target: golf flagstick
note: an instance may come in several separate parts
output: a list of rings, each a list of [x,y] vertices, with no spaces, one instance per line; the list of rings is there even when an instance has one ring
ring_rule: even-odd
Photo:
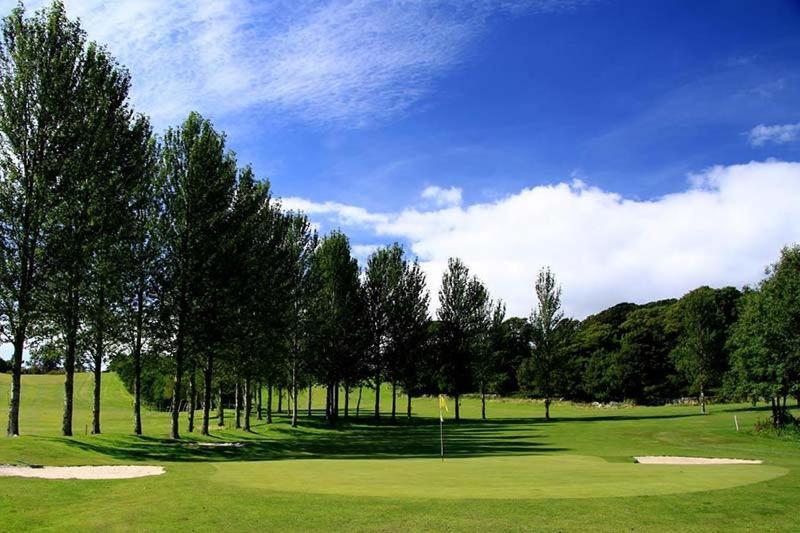
[[[440,426],[440,451],[442,463],[444,460],[444,452],[443,429],[443,413],[442,408],[444,411],[448,411],[445,395],[439,395],[439,404]]]

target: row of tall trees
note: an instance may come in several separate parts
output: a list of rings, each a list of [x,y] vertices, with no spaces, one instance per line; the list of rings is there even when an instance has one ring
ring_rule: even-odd
[[[422,268],[397,244],[376,250],[361,270],[345,234],[335,231],[321,238],[303,214],[284,210],[263,182],[227,148],[225,136],[197,112],[158,138],[145,117],[134,112],[129,103],[130,76],[103,47],[90,42],[77,22],[69,20],[60,1],[30,17],[19,7],[3,20],[0,64],[0,335],[13,349],[8,435],[19,435],[23,353],[28,350],[33,365],[65,372],[63,435],[72,435],[74,371],[89,368],[94,374],[93,432],[100,433],[102,372],[110,364],[129,386],[134,396],[133,431],[141,434],[143,404],[170,404],[172,438],[181,437],[181,413],[188,413],[188,431],[195,431],[195,413],[201,411],[200,433],[209,434],[212,418],[223,424],[225,404],[234,403],[236,427],[250,429],[252,407],[267,387],[267,419],[271,419],[272,390],[290,406],[293,426],[298,424],[298,390],[320,386],[327,390],[325,416],[332,422],[339,418],[340,390],[344,391],[344,417],[349,416],[351,389],[375,388],[374,417],[381,417],[380,385],[391,384],[391,421],[398,419],[398,392],[407,396],[406,415],[411,416],[414,395],[443,392],[455,397],[455,418],[460,419],[460,396],[478,392],[486,418],[486,395],[517,393],[543,398],[546,418],[553,398],[657,402],[696,393],[704,410],[708,393],[770,400],[775,426],[788,421],[787,397],[799,395],[800,250],[789,247],[756,289],[699,288],[678,299],[642,305],[620,304],[580,322],[563,316],[560,287],[550,269],[541,270],[535,284],[535,307],[529,319],[506,318],[505,308],[459,258],[450,259],[442,280],[435,319],[429,315],[430,300]]]

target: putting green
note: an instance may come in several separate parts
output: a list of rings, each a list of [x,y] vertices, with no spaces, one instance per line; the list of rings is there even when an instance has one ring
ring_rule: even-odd
[[[765,465],[706,465],[700,466],[644,465],[632,463],[610,463],[599,457],[568,455],[489,457],[448,459],[443,463],[437,459],[334,460],[318,459],[216,464],[215,481],[268,490],[358,496],[459,499],[518,499],[620,497],[669,494],[723,489],[765,481],[785,475],[788,469]]]

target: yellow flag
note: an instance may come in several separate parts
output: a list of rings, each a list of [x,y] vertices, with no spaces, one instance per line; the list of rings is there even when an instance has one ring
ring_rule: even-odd
[[[443,421],[443,417],[442,410],[446,411],[444,412],[449,412],[447,404],[446,397],[443,395],[439,395],[439,405],[440,417],[440,421]]]

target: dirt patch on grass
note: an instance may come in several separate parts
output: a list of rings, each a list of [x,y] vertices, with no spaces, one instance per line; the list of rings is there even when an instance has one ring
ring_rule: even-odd
[[[46,466],[40,467],[26,466],[0,465],[0,476],[8,476],[50,479],[80,479],[84,480],[123,479],[160,475],[165,473],[164,467],[158,466],[125,466],[121,465],[105,466]]]
[[[721,465],[744,464],[762,464],[761,460],[722,458],[687,457],[675,456],[641,456],[634,458],[637,463],[644,464],[675,465]]]

